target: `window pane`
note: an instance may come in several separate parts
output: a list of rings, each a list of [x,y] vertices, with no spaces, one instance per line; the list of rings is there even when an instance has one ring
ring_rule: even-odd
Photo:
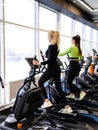
[[[71,46],[71,38],[62,36],[60,38],[61,44],[60,45],[60,49],[61,51],[65,51],[67,48]]]
[[[1,0],[0,1],[0,18],[2,21],[3,15],[2,17],[3,13],[3,7],[2,9],[3,5],[3,1]]]
[[[67,48],[71,46],[71,38],[62,36],[61,37],[60,50],[60,52],[62,52],[66,50]],[[60,55],[60,59],[63,61],[67,61],[65,62],[68,63],[68,61],[66,57],[68,56],[66,55],[61,57]]]
[[[92,31],[91,39],[92,37],[91,42],[91,49],[92,49],[96,49],[97,39],[97,30],[96,30],[92,28],[91,33]],[[93,50],[91,50],[91,51],[92,51]]]
[[[88,26],[85,26],[85,30],[84,33],[85,31],[84,39],[88,41],[90,41],[90,29],[92,29]]]
[[[2,78],[4,82],[4,54],[3,49],[4,51],[3,46],[4,48],[3,43],[3,25],[1,21],[0,24],[0,75]],[[4,102],[4,89],[1,88],[1,83],[0,86],[0,104],[3,104]]]
[[[5,0],[5,20],[8,21],[13,22],[19,24],[27,25],[30,26],[34,26],[34,13],[35,15],[34,6],[34,1],[32,0]]]
[[[3,53],[4,48],[3,50],[4,47],[3,44],[4,46],[3,41],[3,24],[4,23],[0,22],[0,75],[2,76],[3,75],[4,77],[4,71],[3,73],[4,67],[4,60],[3,62],[4,58],[4,51]],[[2,63],[2,64],[1,65],[1,63]]]
[[[98,31],[94,29],[93,30],[93,42],[97,42],[98,40],[98,36],[97,38],[98,32]]]
[[[6,24],[5,29],[5,33],[6,49],[6,73],[7,81],[17,80],[20,79],[24,79],[28,73],[29,69],[29,65],[26,63],[25,58],[26,57],[32,57],[34,54],[34,30],[20,27],[16,26],[14,26]]]
[[[54,12],[42,7],[40,7],[39,10],[39,18],[40,16],[39,21],[39,28],[49,30],[56,30],[57,26],[57,14]]]
[[[87,56],[88,53],[91,54],[91,49],[90,42],[84,41],[83,42],[83,52],[84,56]]]
[[[39,40],[40,38],[39,42],[40,48],[43,52],[45,52],[49,44],[48,39],[48,32],[46,32],[40,31],[39,34]]]
[[[50,43],[49,44],[48,37],[48,32],[46,32],[40,31],[39,34],[39,49],[42,50],[43,54],[45,54],[46,50],[47,50]],[[42,60],[42,57],[40,55],[39,60],[43,61]]]
[[[96,45],[96,50],[98,50],[98,42]]]
[[[82,23],[78,22],[79,21],[75,21],[75,35],[80,35],[80,36],[82,40]]]
[[[61,34],[69,36],[71,36],[72,32],[72,19],[69,17],[62,14],[61,15]]]

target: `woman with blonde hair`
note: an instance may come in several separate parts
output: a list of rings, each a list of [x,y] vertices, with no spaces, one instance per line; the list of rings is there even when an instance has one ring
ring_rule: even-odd
[[[64,103],[65,101],[65,96],[63,92],[61,87],[60,76],[61,72],[60,67],[57,61],[57,57],[59,52],[60,36],[59,32],[57,31],[49,31],[48,34],[48,39],[50,43],[50,45],[49,45],[47,50],[45,54],[46,54],[46,56],[47,60],[42,62],[34,61],[33,60],[33,64],[38,65],[43,65],[47,64],[47,68],[45,72],[44,72],[40,78],[38,83],[42,90],[42,94],[43,94],[45,100],[44,101],[43,105],[40,107],[43,108],[49,107],[53,105],[49,99],[48,99],[46,91],[44,87],[44,83],[50,79],[53,78],[53,80],[55,84],[55,88],[56,88],[58,92],[61,97],[61,99]]]

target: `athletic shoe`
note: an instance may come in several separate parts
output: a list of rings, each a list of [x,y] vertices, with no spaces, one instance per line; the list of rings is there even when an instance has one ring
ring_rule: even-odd
[[[53,105],[50,101],[46,101],[48,102],[44,102],[44,103],[41,107],[41,108],[45,108],[49,107]]]
[[[65,97],[68,98],[75,99],[76,98],[74,94],[72,93],[69,95]]]
[[[65,108],[60,110],[59,112],[64,114],[71,113],[73,112],[72,108],[68,105],[66,105]]]
[[[83,91],[80,92],[80,96],[79,100],[82,100],[86,95],[87,94]]]

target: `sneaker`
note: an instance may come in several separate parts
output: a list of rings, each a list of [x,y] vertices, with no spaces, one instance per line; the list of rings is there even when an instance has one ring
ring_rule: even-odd
[[[87,94],[83,91],[80,92],[80,96],[79,100],[82,100],[86,95]]]
[[[75,99],[76,98],[74,94],[72,93],[69,95],[65,97],[68,98]]]
[[[41,107],[41,108],[45,108],[49,107],[53,105],[49,100],[48,102],[44,102],[44,103]]]
[[[66,105],[65,108],[60,110],[59,112],[64,114],[71,113],[73,112],[72,108],[68,105]]]

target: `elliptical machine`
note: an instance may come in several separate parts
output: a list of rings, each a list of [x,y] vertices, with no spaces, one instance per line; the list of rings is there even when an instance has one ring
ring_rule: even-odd
[[[20,129],[23,130],[27,130],[27,129],[35,124],[44,117],[48,117],[46,118],[51,122],[54,127],[55,125],[55,123],[46,115],[46,111],[45,109],[41,109],[40,106],[42,105],[43,99],[41,95],[41,88],[37,87],[37,85],[35,83],[35,75],[39,73],[40,73],[41,66],[39,67],[32,64],[33,59],[36,59],[36,55],[34,58],[26,58],[26,60],[29,64],[31,68],[31,69],[29,73],[29,77],[28,77],[25,79],[23,84],[18,91],[16,98],[16,99],[12,108],[11,109],[11,114],[8,115],[8,116],[0,126],[0,129],[5,130],[16,130]],[[33,87],[32,85],[33,82]]]

